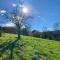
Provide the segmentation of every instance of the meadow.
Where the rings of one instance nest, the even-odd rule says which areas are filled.
[[[4,34],[2,35],[4,36],[0,37],[0,60],[60,60],[60,41],[49,40],[47,39],[37,38],[29,36],[21,36],[21,39],[20,40],[16,42],[17,37],[16,36],[18,35],[10,34],[6,34],[8,33]]]

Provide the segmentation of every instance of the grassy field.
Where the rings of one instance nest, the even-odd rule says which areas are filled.
[[[21,40],[20,40],[16,42],[14,42],[16,39],[16,35],[10,34],[4,34],[3,37],[0,37],[0,60],[60,60],[60,41],[54,41],[46,39],[37,38],[29,36],[21,36]]]

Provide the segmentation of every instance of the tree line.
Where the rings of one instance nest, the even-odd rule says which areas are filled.
[[[54,31],[49,31],[46,26],[43,30],[43,32],[40,32],[36,30],[30,31],[30,27],[27,27],[19,30],[21,31],[20,34],[23,35],[31,36],[39,38],[49,39],[52,40],[52,39],[55,40],[60,40],[60,27],[58,23],[56,23],[52,26],[54,27],[53,30]],[[17,31],[16,27],[1,27],[0,25],[0,38],[2,36],[2,32],[9,33],[19,34],[17,32]]]

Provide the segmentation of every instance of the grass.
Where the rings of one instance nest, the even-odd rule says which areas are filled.
[[[32,37],[30,36],[21,36],[21,40],[20,40],[15,44],[17,45],[13,47],[13,50],[11,50],[11,46],[6,47],[8,48],[3,49],[3,52],[1,49],[2,48],[5,46],[6,46],[11,42],[15,41],[16,37],[16,35],[12,34],[4,34],[4,36],[2,37],[0,37],[0,56],[0,60],[10,60],[8,59],[12,60],[9,58],[13,58],[11,59],[14,60],[60,60],[60,41],[56,41],[45,39]],[[11,56],[12,54],[12,57]]]

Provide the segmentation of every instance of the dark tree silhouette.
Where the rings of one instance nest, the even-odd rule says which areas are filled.
[[[59,22],[58,24],[57,22],[53,24],[53,30],[55,31],[60,30],[60,27]]]
[[[2,27],[0,25],[0,38],[2,35]]]
[[[27,9],[24,5],[23,7],[23,3],[19,0],[19,4],[18,2],[17,7],[13,7],[17,9],[15,10],[14,10],[11,12],[6,11],[4,14],[6,18],[10,20],[11,22],[15,24],[17,31],[18,37],[18,41],[20,38],[20,34],[22,25],[24,25],[26,27],[25,25],[27,24],[26,21],[31,18],[33,18],[28,14],[27,16]],[[20,6],[21,4],[21,8]],[[24,9],[26,10],[23,10]],[[29,22],[28,21],[28,23],[29,23]]]
[[[48,27],[47,26],[43,26],[43,32],[44,32],[48,31]]]

